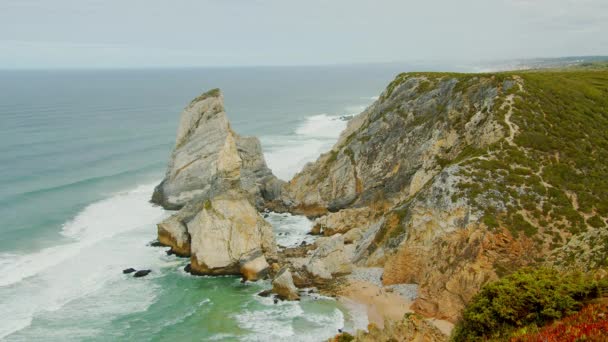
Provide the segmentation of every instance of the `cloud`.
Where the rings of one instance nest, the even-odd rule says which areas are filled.
[[[464,1],[442,0],[384,0],[380,1],[362,0],[181,0],[172,2],[157,0],[0,0],[0,68],[10,65],[81,66],[86,64],[128,66],[138,63],[149,65],[270,65],[359,63],[397,61],[439,60],[468,62],[472,60],[608,53],[608,0],[468,0]]]
[[[604,0],[513,0],[506,2],[519,11],[519,14],[530,21],[535,27],[549,31],[554,30],[558,30],[570,32],[589,33],[597,32],[608,29],[608,1]]]

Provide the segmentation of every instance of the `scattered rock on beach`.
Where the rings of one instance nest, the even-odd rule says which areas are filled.
[[[272,282],[273,287],[272,292],[276,293],[279,298],[283,300],[299,300],[298,289],[295,287],[291,273],[287,268],[282,268],[279,272],[275,278]]]

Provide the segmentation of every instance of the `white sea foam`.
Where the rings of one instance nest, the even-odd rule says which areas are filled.
[[[284,247],[294,247],[299,245],[304,241],[308,243],[312,243],[316,237],[308,234],[312,227],[312,221],[304,216],[292,215],[288,213],[278,213],[270,212],[266,218],[266,219],[273,227],[277,244]]]
[[[265,158],[269,166],[277,177],[286,180],[290,179],[296,173],[308,162],[314,161],[320,154],[329,150],[337,140],[341,132],[346,126],[346,122],[339,116],[333,116],[325,114],[321,114],[308,117],[301,125],[296,128],[294,134],[289,136],[278,136],[260,137],[265,148]]]
[[[340,299],[341,302],[348,311],[348,322],[350,326],[346,330],[351,332],[355,332],[358,330],[366,330],[369,322],[366,305],[354,301],[345,297]]]
[[[162,275],[163,269],[174,268],[179,264],[164,255],[164,250],[144,247],[153,235],[154,225],[167,215],[165,211],[148,203],[154,185],[146,185],[91,204],[63,226],[61,232],[70,242],[27,254],[0,254],[0,339],[19,331],[19,339],[35,339],[41,336],[62,340],[89,337],[103,330],[118,315],[144,311],[155,301],[161,290],[152,281]],[[309,117],[298,126],[293,135],[262,137],[267,162],[279,178],[289,179],[307,163],[316,159],[320,153],[328,151],[347,124],[340,116],[322,114]],[[329,315],[303,312],[300,302],[275,305],[270,299],[265,310],[246,310],[235,317],[244,328],[253,331],[246,340],[267,340],[268,336],[278,338],[288,336],[294,341],[294,320],[303,319],[314,325],[328,325],[296,336],[295,340],[321,340],[330,336],[345,323],[342,313],[338,310]],[[307,218],[282,214],[270,214],[270,219],[279,235],[276,240],[283,246],[293,246],[305,241],[311,242],[314,237],[306,235],[312,224]],[[51,321],[69,321],[77,317],[96,324],[84,327],[76,326],[36,324],[25,330],[38,317]],[[149,268],[154,272],[147,277],[135,280],[119,272],[126,267]],[[355,114],[363,110],[363,106],[346,107],[346,114]],[[192,315],[188,310],[182,318]]]
[[[354,106],[348,106],[344,109],[346,110],[346,114],[350,116],[356,115],[362,112],[366,109],[367,106],[365,105],[356,105]]]
[[[246,309],[239,313],[234,315],[240,328],[248,330],[248,334],[241,337],[241,341],[270,341],[287,338],[291,341],[300,341],[304,342],[321,341],[326,340],[335,335],[344,324],[344,314],[338,309],[334,309],[330,312],[326,313],[318,313],[305,310],[303,302],[282,301],[275,304],[271,298],[263,298],[257,297],[256,301],[263,304],[263,308],[258,308],[251,310]]]
[[[117,314],[145,310],[154,300],[154,287],[140,282],[124,282],[121,270],[130,266],[152,268],[151,279],[165,266],[159,255],[163,250],[142,247],[149,242],[154,225],[166,215],[164,210],[149,203],[153,185],[145,185],[130,191],[117,194],[109,198],[89,205],[72,220],[64,225],[62,233],[74,241],[44,249],[38,252],[22,255],[2,255],[0,261],[0,318],[0,338],[27,327],[35,316],[58,310],[75,299],[99,297],[97,301],[93,303],[95,310],[75,310],[71,313],[77,317],[85,312],[100,314]],[[61,315],[69,315],[72,310],[62,310]],[[120,299],[128,295],[130,301]]]
[[[266,308],[253,310],[244,310],[234,316],[241,328],[249,330],[251,333],[244,337],[242,341],[265,341],[294,336],[295,332],[293,328],[293,319],[303,314],[303,310],[297,302],[289,302],[280,302],[276,305],[272,304],[267,305]]]
[[[376,101],[377,100],[381,97],[378,96],[373,96],[369,97],[361,97],[361,99],[368,100]]]
[[[325,114],[318,115],[315,115],[307,118],[305,122],[294,131],[297,135],[321,138],[336,138],[346,125],[345,121],[340,119],[340,116],[332,116]]]
[[[378,97],[366,97],[360,98],[367,103],[348,106],[344,107],[344,112],[339,115],[320,114],[307,117],[295,130],[293,134],[280,136],[262,136],[261,139],[265,152],[265,158],[269,167],[278,178],[285,180],[289,180],[298,172],[303,168],[306,163],[316,160],[321,153],[328,152],[335,143],[346,126],[347,122],[345,118],[358,114],[365,110],[370,103],[378,99]]]

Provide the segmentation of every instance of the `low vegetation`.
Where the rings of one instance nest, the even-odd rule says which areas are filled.
[[[590,304],[577,313],[555,322],[539,329],[523,329],[514,333],[510,340],[512,342],[536,342],[540,341],[547,342],[551,342],[602,341],[606,341],[608,334],[608,305],[604,304]]]
[[[453,341],[495,340],[500,341],[507,340],[514,335],[524,338],[526,331],[538,331],[540,327],[573,314],[581,310],[588,301],[601,296],[603,290],[608,284],[605,280],[595,280],[588,274],[574,272],[568,273],[561,273],[555,269],[545,268],[524,268],[495,282],[486,284],[467,306],[462,315],[462,319],[456,326],[452,336]]]

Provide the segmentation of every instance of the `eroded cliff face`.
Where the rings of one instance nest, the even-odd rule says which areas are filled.
[[[574,265],[577,254],[585,264],[605,262],[605,248],[590,242],[596,237],[603,239],[607,213],[603,192],[605,169],[586,154],[577,154],[576,144],[587,147],[592,155],[603,155],[607,152],[603,145],[605,120],[590,125],[579,107],[594,113],[602,109],[601,85],[571,74],[544,74],[540,73],[479,75],[436,73],[409,73],[399,75],[372,106],[351,121],[332,150],[307,166],[285,186],[283,200],[292,212],[318,217],[314,233],[331,236],[342,235],[355,250],[347,256],[347,265],[384,267],[383,284],[417,283],[421,288],[413,308],[424,314],[455,321],[465,305],[484,284],[524,266],[533,264]],[[307,261],[292,259],[294,269],[311,270],[310,252]],[[576,200],[582,197],[594,200],[583,206]],[[587,136],[571,132],[584,126]],[[345,249],[337,242],[336,255]],[[580,89],[575,95],[568,93],[568,89]],[[572,142],[560,139],[565,135],[571,136]],[[589,145],[594,136],[598,144]]]
[[[435,76],[404,74],[398,77],[372,106],[351,121],[332,150],[307,166],[287,184],[286,189],[293,211],[306,214],[331,213],[316,220],[318,230],[326,235],[346,234],[354,249],[348,262],[364,266],[381,266],[385,268],[383,280],[385,284],[416,283],[421,285],[421,295],[416,306],[424,313],[444,318],[455,319],[463,305],[485,281],[496,277],[491,262],[481,258],[481,241],[484,237],[478,221],[482,214],[463,197],[453,200],[461,192],[457,185],[462,181],[459,165],[447,165],[468,150],[482,149],[505,138],[509,133],[497,116],[497,104],[516,83],[515,79],[500,81],[487,77],[463,80],[449,75]]]
[[[288,191],[294,203],[294,209],[306,212],[307,207],[320,210],[336,211],[343,208],[385,204],[391,206],[414,195],[441,170],[440,163],[443,159],[448,160],[456,156],[466,147],[484,147],[502,138],[505,134],[504,128],[494,120],[492,110],[495,100],[502,88],[489,79],[479,79],[476,85],[465,92],[457,90],[458,80],[447,77],[441,80],[430,80],[425,76],[416,77],[402,76],[402,80],[395,81],[376,103],[350,122],[333,149],[320,157],[318,161],[309,165],[289,182]]]

